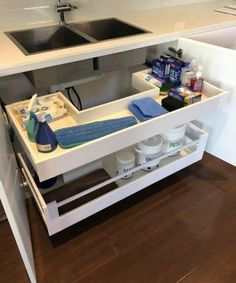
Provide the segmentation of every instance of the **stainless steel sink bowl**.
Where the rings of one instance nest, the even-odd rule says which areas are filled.
[[[112,39],[149,33],[149,31],[144,30],[114,18],[106,19],[94,21],[82,22],[72,24],[68,24],[65,26],[60,26],[58,25],[32,29],[19,31],[6,32],[7,35],[25,55],[30,55],[41,52],[45,52],[65,48],[82,45],[89,43],[94,43],[99,41]]]
[[[83,22],[72,24],[73,28],[74,27],[85,34],[88,35],[98,41],[99,41],[118,38],[137,35],[141,34],[150,33],[147,31],[139,28],[126,23],[114,18],[109,18],[111,19],[106,19],[94,21]]]
[[[20,31],[15,31],[6,33],[17,46],[21,49],[23,53],[27,55],[32,54],[59,49],[86,44],[91,42],[89,40],[66,27],[62,26],[50,26],[46,27]]]

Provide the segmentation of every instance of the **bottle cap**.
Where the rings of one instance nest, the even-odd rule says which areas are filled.
[[[196,77],[198,78],[202,77],[202,73],[203,67],[202,66],[198,66],[198,69],[196,73]]]

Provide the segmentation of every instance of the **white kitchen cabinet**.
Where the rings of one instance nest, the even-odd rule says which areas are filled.
[[[229,93],[221,103],[221,107],[210,113],[209,114],[199,118],[205,128],[210,134],[206,151],[215,156],[235,166],[236,166],[236,152],[235,148],[236,130],[235,124],[236,118],[236,82],[235,78],[236,68],[236,26],[191,36],[190,38],[181,38],[179,41],[179,48],[183,48],[185,53],[185,58],[195,58],[200,65],[204,66],[204,77],[210,82],[217,85],[222,88],[229,90]]]
[[[7,112],[11,123],[25,153],[18,155],[21,172],[36,203],[43,220],[48,230],[48,234],[52,235],[98,212],[160,180],[200,160],[203,155],[208,137],[207,132],[198,128],[195,124],[189,122],[193,120],[199,120],[210,112],[219,111],[221,103],[227,92],[205,81],[202,101],[166,114],[115,133],[106,136],[77,147],[65,150],[58,147],[54,152],[46,154],[38,153],[35,145],[29,142],[26,133],[22,128],[16,114],[15,107],[19,102],[7,106]],[[117,151],[130,147],[143,140],[161,133],[173,127],[178,126],[188,122],[185,142],[178,155],[171,157],[167,154],[160,157],[160,166],[153,171],[148,173],[141,170],[143,166],[138,166],[133,169],[134,177],[129,180],[122,180],[123,175],[116,175],[114,155]],[[151,97],[160,103],[162,98],[159,94],[159,89],[153,86],[134,73],[132,77],[132,86],[135,91],[126,97],[82,111],[78,111],[66,98],[62,97],[70,114],[63,119],[50,123],[51,127],[55,130],[62,127],[86,123],[99,120],[124,117],[131,114],[127,109],[129,102],[136,98]],[[37,186],[32,175],[32,168],[36,171],[41,181],[57,176],[98,160],[102,163],[101,167],[109,174],[110,178],[83,191],[59,201],[53,200],[46,202],[41,190]],[[92,192],[100,190],[105,186],[114,183],[117,187],[65,213],[60,213],[60,209]],[[194,44],[198,45],[193,40],[189,48],[184,46],[185,39],[180,39],[179,47],[184,47],[187,56],[197,58],[205,51],[198,49],[198,54],[195,55]],[[25,234],[21,232],[24,242],[29,237],[29,233]],[[24,256],[31,258],[31,250]],[[19,208],[25,203],[18,200]],[[209,64],[203,64],[206,72]],[[23,217],[27,218],[25,212]]]

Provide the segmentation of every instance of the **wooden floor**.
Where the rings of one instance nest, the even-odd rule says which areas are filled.
[[[67,282],[72,283],[155,283],[159,282],[170,283],[174,282],[193,283],[236,283],[236,168],[206,154],[204,160],[171,176],[97,216],[59,237],[53,238],[53,244],[48,237],[45,228],[31,203],[30,208],[37,273],[39,283]],[[0,283],[21,282],[28,282],[28,280],[7,222],[0,224]],[[67,240],[73,235],[73,239]]]

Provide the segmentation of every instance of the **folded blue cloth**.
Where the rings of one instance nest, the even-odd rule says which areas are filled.
[[[148,98],[144,98],[131,101],[131,102],[128,107],[131,112],[142,122],[142,121],[146,121],[155,117],[168,113],[168,111],[155,101],[153,98],[147,97]]]
[[[56,137],[59,144],[62,148],[69,148],[80,145],[87,142],[91,141],[118,131],[137,124],[135,117],[129,116],[130,117],[100,121],[73,127],[66,128],[60,129],[55,132]]]

